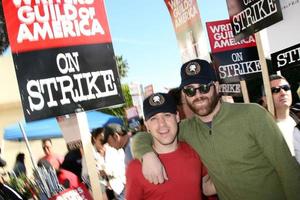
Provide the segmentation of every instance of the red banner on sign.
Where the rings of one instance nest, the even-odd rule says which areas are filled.
[[[194,24],[199,22],[200,16],[199,11],[196,0],[186,1],[181,0],[177,1],[165,0],[165,3],[169,11],[172,18],[173,27],[174,27],[176,33],[184,31]]]
[[[164,0],[170,14],[175,32],[180,51],[181,56],[183,63],[196,58],[200,58],[209,59],[209,54],[205,44],[205,41],[203,33],[202,23],[200,18],[200,14],[196,0],[188,0],[190,1],[182,0]]]
[[[13,53],[68,46],[73,46],[85,44],[107,43],[111,43],[111,38],[103,2],[103,0],[91,1],[22,1],[2,0],[8,34],[11,47]]]
[[[232,26],[229,19],[227,20],[221,20],[217,21],[209,22],[206,23],[207,31],[210,43],[212,53],[220,52],[243,48],[252,47],[256,46],[255,38],[254,35],[250,35],[250,36],[239,41],[236,41],[233,34],[232,30]]]

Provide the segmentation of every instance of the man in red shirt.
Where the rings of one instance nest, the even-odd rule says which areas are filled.
[[[148,132],[152,135],[153,141],[153,147],[168,172],[168,180],[163,183],[158,185],[152,184],[145,179],[142,173],[142,166],[139,160],[133,160],[128,166],[126,174],[126,199],[135,200],[147,199],[164,200],[183,200],[181,199],[197,200],[202,199],[202,187],[204,195],[211,195],[216,193],[213,183],[210,180],[203,165],[202,164],[198,155],[189,145],[183,142],[178,142],[177,136],[179,117],[173,97],[168,94],[162,93],[156,93],[145,99],[143,103],[145,122]],[[202,186],[202,177],[205,180]]]
[[[52,142],[50,138],[47,138],[42,140],[42,147],[45,154],[46,155],[39,159],[42,160],[46,160],[52,165],[55,170],[59,169],[59,168],[62,163],[64,159],[63,157],[58,155],[53,152],[52,146]]]

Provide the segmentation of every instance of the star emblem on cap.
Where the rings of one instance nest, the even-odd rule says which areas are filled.
[[[164,97],[162,95],[158,94],[156,94],[152,95],[149,99],[149,104],[152,106],[157,106],[162,105],[165,101]]]
[[[191,76],[194,75],[198,74],[200,72],[201,68],[199,64],[200,63],[194,62],[192,62],[188,64],[185,69],[186,74]]]

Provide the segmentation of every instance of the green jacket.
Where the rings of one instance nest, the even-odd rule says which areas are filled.
[[[227,103],[221,103],[221,109],[213,119],[211,129],[196,116],[187,120],[183,120],[180,124],[180,132],[179,137],[188,143],[198,152],[207,168],[210,175],[217,189],[218,195],[221,200],[269,200],[300,199],[300,168],[295,159],[291,156],[288,148],[272,116],[261,107],[255,104]],[[141,134],[137,135],[133,144],[133,150],[135,155],[139,158],[147,152],[151,151],[151,137]]]

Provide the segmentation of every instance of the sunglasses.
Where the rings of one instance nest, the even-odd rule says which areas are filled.
[[[183,89],[183,91],[187,96],[191,97],[195,96],[195,95],[197,91],[197,90],[202,94],[206,94],[210,91],[210,87],[215,84],[212,82],[211,82],[207,84],[200,84],[199,87],[196,88],[192,87],[188,87]]]
[[[272,87],[271,90],[272,94],[276,94],[280,92],[282,88],[284,91],[289,91],[291,89],[289,85],[282,85],[278,87]]]

